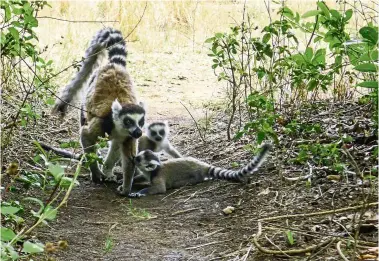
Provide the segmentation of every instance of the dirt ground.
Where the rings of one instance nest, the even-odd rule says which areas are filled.
[[[55,242],[59,240],[68,240],[69,248],[50,255],[58,260],[253,260],[280,260],[289,258],[286,254],[278,255],[263,254],[251,241],[258,231],[258,219],[290,214],[312,213],[363,204],[362,195],[367,195],[366,202],[376,202],[377,186],[349,181],[335,181],[327,178],[328,170],[315,167],[311,170],[307,165],[294,166],[288,160],[293,151],[293,143],[297,140],[305,142],[323,142],[319,133],[320,138],[307,137],[311,140],[291,139],[283,135],[281,143],[270,156],[257,175],[253,176],[246,185],[220,181],[210,181],[197,185],[169,191],[164,195],[150,196],[132,200],[116,195],[116,184],[95,185],[89,181],[88,172],[84,171],[79,180],[81,185],[74,189],[66,207],[61,209],[57,220],[38,230],[38,238],[43,242]],[[206,136],[206,143],[202,142],[190,116],[179,101],[187,104],[197,121],[205,116],[202,105],[221,97],[222,87],[216,80],[206,60],[199,55],[184,56],[167,53],[150,57],[133,57],[131,71],[135,78],[141,98],[148,104],[149,121],[166,119],[171,123],[173,144],[185,155],[192,156],[221,167],[231,168],[236,163],[243,165],[253,156],[245,147],[253,141],[248,137],[235,141],[227,141],[225,132],[227,118],[218,108],[210,109],[211,123]],[[299,216],[263,222],[263,233],[259,240],[263,247],[273,250],[301,249],[318,244],[331,236],[344,240],[355,231],[356,215],[349,211],[330,215],[319,215],[312,217]],[[339,112],[340,118],[348,124],[354,117],[367,129],[371,128],[369,108],[352,103],[346,103],[332,108],[327,106],[311,111],[324,126],[332,126],[335,119],[324,112]],[[66,128],[70,129],[61,134],[38,136],[44,141],[54,140],[55,145],[64,140],[78,138],[76,113],[72,112],[63,123],[50,127],[49,132]],[[294,260],[340,260],[336,248],[337,239],[324,247],[293,257]],[[354,155],[359,158],[359,165],[365,170],[370,169],[375,162],[364,159],[372,153],[377,141],[362,144],[357,142],[354,146],[359,148]],[[360,234],[360,240],[376,242],[378,229],[370,227],[370,222],[377,219],[375,208],[367,209],[363,212],[369,232]],[[292,177],[306,174],[313,170],[312,185],[307,184],[305,180],[287,181],[280,179],[281,175]],[[287,241],[286,231],[293,231],[295,241],[291,246]],[[221,211],[229,206],[235,207],[235,211],[227,216]],[[234,131],[238,128],[238,118],[232,127]],[[352,250],[344,248],[346,256]]]

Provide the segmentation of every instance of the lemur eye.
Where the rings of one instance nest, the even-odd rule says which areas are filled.
[[[153,136],[157,135],[157,132],[152,130],[151,133],[152,137]]]
[[[165,131],[164,130],[160,130],[159,133],[161,136],[165,135]]]
[[[125,119],[124,122],[124,124],[128,126],[133,124],[132,120],[128,119]]]

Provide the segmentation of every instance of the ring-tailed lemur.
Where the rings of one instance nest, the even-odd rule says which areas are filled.
[[[83,86],[85,84],[86,93],[82,105],[85,121],[80,130],[81,143],[85,153],[94,153],[98,136],[104,137],[106,133],[110,135],[111,145],[103,167],[104,174],[96,162],[90,163],[91,177],[94,182],[100,182],[104,175],[106,180],[116,180],[111,170],[120,156],[120,148],[122,157],[123,183],[118,189],[121,195],[129,195],[135,171],[135,166],[133,160],[137,151],[137,139],[141,137],[144,124],[145,112],[144,108],[138,103],[132,80],[126,69],[126,58],[127,54],[125,42],[120,31],[110,28],[106,28],[99,31],[94,37],[85,53],[84,61],[80,70],[72,80],[63,90],[60,96],[56,101],[53,112],[60,112],[63,117],[66,112],[68,105]],[[99,67],[103,55],[108,55],[108,64]],[[88,84],[84,83],[89,79]]]
[[[160,162],[159,157],[153,152],[149,150],[141,151],[135,158],[135,163],[138,169],[151,177],[151,186],[140,191],[134,195],[137,197],[143,196],[149,194],[165,193],[167,189],[174,188],[178,188],[187,184],[196,184],[202,182],[207,178],[216,179],[220,179],[242,181],[247,175],[257,171],[260,166],[263,162],[271,148],[271,144],[264,144],[261,151],[249,164],[237,171],[229,170],[213,166],[191,157],[185,158],[180,158],[168,160],[164,162]]]

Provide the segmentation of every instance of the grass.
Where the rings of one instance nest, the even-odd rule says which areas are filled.
[[[135,218],[144,219],[148,219],[155,218],[155,216],[151,215],[149,212],[144,209],[135,207],[133,207],[131,198],[129,201],[129,205],[124,205],[126,208],[128,214]]]

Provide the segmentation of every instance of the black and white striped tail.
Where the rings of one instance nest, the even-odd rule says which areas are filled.
[[[265,144],[262,146],[262,150],[259,155],[258,155],[248,164],[244,167],[237,171],[229,170],[217,167],[212,166],[210,167],[208,172],[208,176],[215,179],[232,180],[240,181],[244,178],[243,177],[254,172],[258,170],[261,165],[264,161],[268,154],[271,148],[271,144]]]
[[[67,86],[62,91],[59,98],[56,101],[53,111],[59,112],[64,115],[67,109],[68,103],[70,103],[82,87],[92,73],[100,64],[99,58],[105,54],[102,50],[107,49],[109,62],[120,65],[124,67],[126,66],[126,55],[127,57],[126,45],[121,32],[111,28],[104,28],[96,33],[96,34],[91,41],[90,45],[85,52],[83,61],[81,62],[81,66],[79,71]]]

